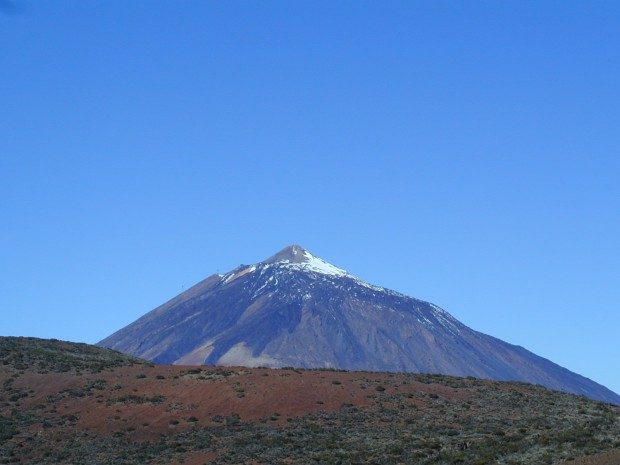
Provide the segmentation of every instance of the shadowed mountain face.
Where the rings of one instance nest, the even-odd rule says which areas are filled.
[[[243,265],[228,273],[210,277],[103,340],[99,345],[160,363],[282,367],[289,366],[308,368],[325,367],[354,370],[425,372],[493,379],[523,381],[619,404],[620,396],[600,385],[519,347],[468,328],[439,307],[384,288],[371,285],[311,254],[299,246],[293,244],[263,262],[253,265]]]

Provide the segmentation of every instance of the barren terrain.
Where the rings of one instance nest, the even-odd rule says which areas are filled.
[[[324,463],[517,464],[556,463],[566,460],[575,465],[617,464],[620,445],[620,407],[530,385],[430,375],[285,369],[158,366],[92,346],[34,339],[0,338],[0,463],[134,464],[139,463]]]

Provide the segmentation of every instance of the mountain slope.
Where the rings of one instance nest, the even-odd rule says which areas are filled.
[[[243,265],[228,273],[210,277],[102,341],[100,345],[159,363],[264,366],[326,367],[355,370],[427,372],[503,380],[520,380],[619,404],[620,396],[590,380],[563,368],[522,348],[470,329],[436,306],[365,282],[311,254],[299,246],[290,246],[263,262],[248,266]]]

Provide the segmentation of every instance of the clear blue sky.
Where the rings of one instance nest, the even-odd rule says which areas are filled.
[[[473,2],[355,1],[261,2],[35,0],[3,4],[0,16],[0,333],[96,342],[206,276],[267,257],[293,242],[365,279],[438,304],[471,327],[525,347],[620,392],[620,2]]]

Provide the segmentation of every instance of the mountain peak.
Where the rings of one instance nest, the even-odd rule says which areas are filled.
[[[346,271],[335,266],[320,258],[315,256],[299,245],[295,244],[286,247],[274,255],[263,262],[263,264],[279,264],[284,265],[290,268],[318,273],[327,275],[340,276],[349,275]]]
[[[266,260],[262,263],[276,263],[280,262],[297,263],[302,263],[308,261],[308,255],[313,256],[301,246],[296,244],[292,244],[284,248],[277,253]]]

